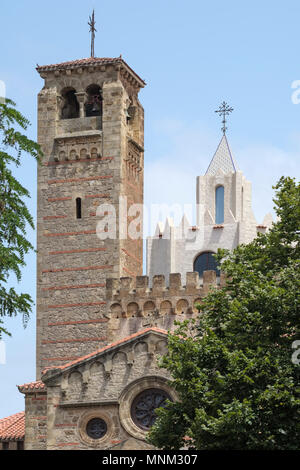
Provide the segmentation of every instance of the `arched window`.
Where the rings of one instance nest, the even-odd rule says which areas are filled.
[[[79,116],[79,104],[75,93],[76,93],[75,89],[70,88],[66,88],[62,93],[62,96],[64,100],[64,103],[62,109],[62,113],[61,115],[62,119],[78,118]]]
[[[220,271],[217,266],[217,262],[214,256],[212,256],[216,253],[210,252],[204,252],[199,255],[196,258],[194,262],[194,271],[199,273],[199,277],[203,277],[203,272],[205,271],[212,270],[216,271],[216,275],[220,277]]]
[[[224,223],[224,186],[218,186],[215,191],[215,222],[216,224],[220,224]]]
[[[77,219],[81,219],[82,217],[82,211],[81,202],[81,198],[77,197],[79,198],[76,198],[76,217]]]
[[[94,116],[100,116],[102,113],[102,103],[101,90],[99,86],[97,85],[91,85],[86,89],[87,95],[87,101],[85,105],[85,109],[86,115],[87,117]]]

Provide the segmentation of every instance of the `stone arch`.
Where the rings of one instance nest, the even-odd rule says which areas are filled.
[[[162,301],[160,305],[160,313],[163,314],[171,314],[172,312],[172,303],[170,301],[166,300],[164,301]]]
[[[111,317],[114,318],[121,318],[122,316],[122,309],[120,304],[119,303],[115,303],[111,305],[110,309],[111,313]]]
[[[148,345],[147,343],[143,341],[139,341],[139,342],[135,344],[134,349],[134,354],[137,355],[144,354],[148,352]]]
[[[155,352],[159,354],[160,355],[165,355],[167,352],[167,341],[163,340],[161,340],[157,342],[155,348]]]
[[[96,147],[92,147],[91,150],[91,158],[97,158],[98,156],[98,151]]]
[[[70,161],[71,160],[75,160],[76,158],[76,150],[74,149],[72,149],[69,154]]]
[[[176,305],[176,314],[183,314],[187,313],[187,310],[189,306],[188,301],[185,299],[179,299]]]
[[[94,400],[100,399],[101,393],[103,393],[103,388],[105,385],[105,371],[104,364],[96,359],[90,366],[89,371],[90,375],[88,385],[88,395],[89,399]]]
[[[90,84],[86,89],[87,99],[85,105],[85,113],[87,117],[96,116],[101,116],[102,114],[102,100],[101,89],[99,85],[95,84]]]
[[[124,363],[127,364],[127,356],[125,352],[118,351],[120,352],[117,352],[113,355],[112,360],[113,365],[116,364]]]
[[[80,158],[82,159],[86,159],[87,157],[87,149],[85,148],[81,148],[80,151]]]
[[[81,397],[82,389],[82,374],[78,371],[74,371],[69,374],[68,379],[68,399],[73,400],[77,400]]]
[[[76,95],[76,90],[72,87],[67,87],[62,90],[61,95],[63,99],[63,103],[61,113],[61,118],[64,119],[78,118],[79,116],[79,104]]]
[[[153,314],[156,308],[155,305],[153,301],[146,301],[143,307],[144,316],[149,316],[152,312]]]
[[[127,316],[130,317],[134,317],[138,316],[139,311],[139,307],[137,303],[135,302],[130,302],[127,306]]]
[[[117,381],[118,382],[123,380],[125,375],[126,375],[127,371],[128,360],[127,355],[125,352],[118,351],[113,355],[112,360],[112,380],[113,382]]]
[[[60,151],[59,154],[59,160],[64,160],[66,157],[66,152],[64,151]]]
[[[96,361],[91,364],[89,369],[91,377],[92,376],[102,374],[104,373],[104,367],[103,363],[99,361]]]
[[[196,308],[196,304],[200,304],[202,303],[202,299],[200,298],[196,298],[193,303],[193,311],[194,313],[198,313],[198,310]]]
[[[71,385],[78,382],[78,381],[82,381],[82,374],[78,371],[73,371],[69,374],[68,379],[68,384]]]

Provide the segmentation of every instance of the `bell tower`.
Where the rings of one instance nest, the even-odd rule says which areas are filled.
[[[37,253],[37,373],[38,380],[43,369],[50,366],[59,366],[107,345],[107,319],[105,315],[105,278],[113,277],[136,276],[142,274],[142,222],[139,223],[140,239],[120,235],[120,205],[143,204],[144,136],[144,112],[138,98],[139,91],[146,83],[120,58],[97,58],[93,57],[52,65],[38,66],[37,70],[44,82],[44,86],[38,96],[38,140],[44,154],[41,164],[38,168]],[[110,228],[99,229],[99,221],[104,219],[110,212],[96,209],[103,204],[109,204],[115,214],[116,229],[114,236],[109,232]],[[135,217],[126,217],[125,229]]]

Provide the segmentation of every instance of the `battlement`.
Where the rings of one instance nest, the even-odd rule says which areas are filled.
[[[197,312],[196,306],[212,287],[216,288],[224,283],[224,275],[217,279],[215,271],[205,271],[201,280],[197,272],[189,272],[186,276],[186,285],[182,285],[180,273],[171,273],[169,276],[169,285],[167,288],[164,275],[154,275],[151,288],[148,276],[138,276],[135,278],[125,277],[118,279],[110,278],[106,280],[106,295],[108,315],[113,318],[135,317],[133,316],[144,317],[149,316],[152,314],[160,315],[167,314],[179,315],[184,314],[192,314]]]

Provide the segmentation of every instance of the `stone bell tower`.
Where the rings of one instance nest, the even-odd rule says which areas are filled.
[[[37,379],[44,368],[63,364],[89,353],[107,344],[107,319],[105,315],[105,282],[108,277],[136,276],[142,274],[142,222],[139,223],[140,239],[133,240],[119,233],[120,198],[129,207],[134,203],[143,204],[143,171],[144,119],[143,108],[138,99],[139,90],[146,84],[126,63],[122,58],[91,58],[37,67],[37,71],[44,80],[44,85],[38,96],[38,140],[44,154],[41,164],[38,168],[37,253]],[[106,225],[102,232],[109,231],[109,238],[99,234],[98,223],[115,210],[116,232],[114,237]],[[104,211],[96,211],[101,204],[109,204]],[[125,228],[135,218],[126,216]]]

